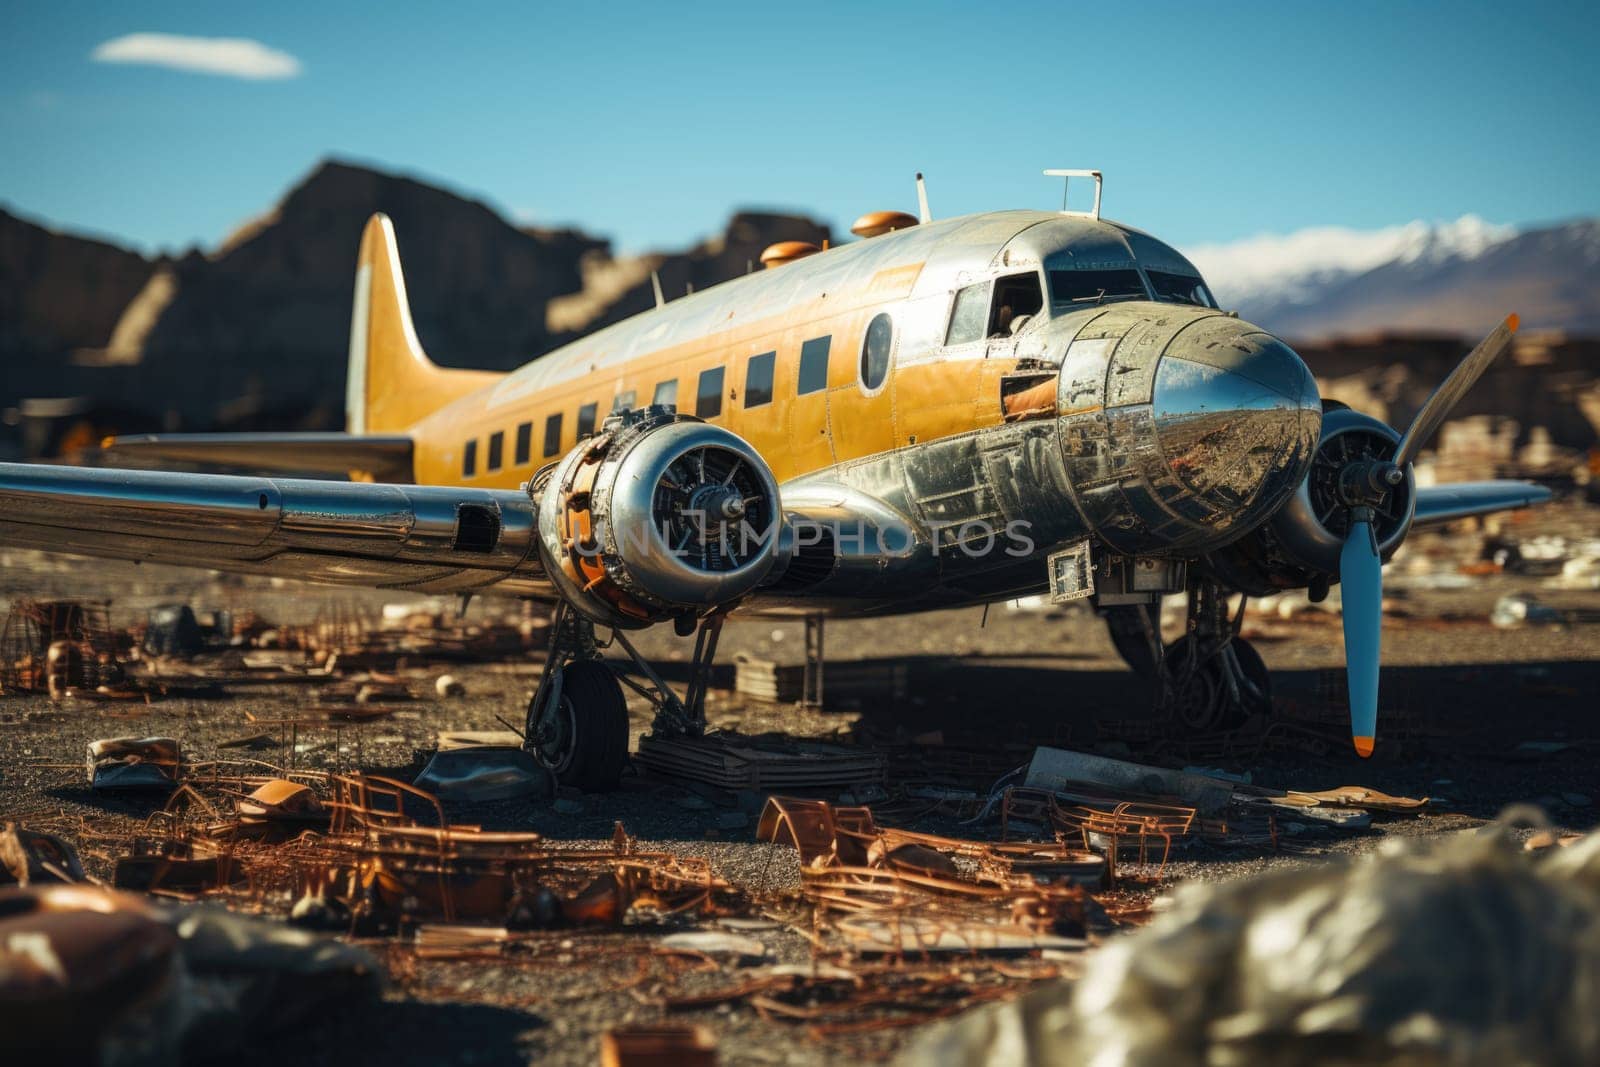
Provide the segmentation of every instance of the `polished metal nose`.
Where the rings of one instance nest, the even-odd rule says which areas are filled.
[[[1174,338],[1159,361],[1153,387],[1152,410],[1162,453],[1175,477],[1231,525],[1251,525],[1274,510],[1306,475],[1320,431],[1321,403],[1315,381],[1299,355],[1277,338],[1238,319],[1208,319]]]

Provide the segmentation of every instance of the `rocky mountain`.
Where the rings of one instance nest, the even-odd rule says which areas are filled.
[[[1187,250],[1226,307],[1237,308],[1245,318],[1299,342],[1384,330],[1437,331],[1474,336],[1487,331],[1509,311],[1519,312],[1525,328],[1592,335],[1600,333],[1600,219],[1584,219],[1521,231],[1468,217],[1438,226],[1420,222],[1373,232],[1323,228]]]
[[[124,308],[147,283],[155,266],[142,256],[99,240],[57,233],[0,209],[0,357],[10,362],[26,355],[53,354],[106,343]]]
[[[105,243],[59,233],[0,212],[0,357],[6,367],[0,410],[31,397],[82,397],[82,403],[30,408],[92,424],[78,438],[112,430],[336,428],[340,425],[356,251],[362,226],[373,212],[384,211],[394,220],[419,339],[432,357],[446,365],[508,370],[586,331],[651,306],[650,270],[656,269],[673,295],[740,274],[769,242],[794,238],[825,240],[829,231],[808,219],[747,213],[736,215],[724,233],[684,252],[613,260],[608,241],[577,231],[518,227],[481,202],[411,179],[332,160],[319,165],[266,214],[245,224],[214,249],[151,260]],[[35,434],[28,450],[49,446],[61,433]]]

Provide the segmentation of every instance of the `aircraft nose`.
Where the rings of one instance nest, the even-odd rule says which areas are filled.
[[[1195,496],[1215,510],[1227,525],[1251,525],[1277,507],[1305,476],[1320,432],[1321,402],[1314,379],[1298,354],[1276,337],[1238,319],[1206,319],[1175,337],[1161,358],[1153,384],[1152,411],[1163,456],[1172,472]]]

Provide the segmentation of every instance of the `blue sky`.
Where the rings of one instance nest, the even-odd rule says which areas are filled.
[[[521,220],[584,225],[630,250],[681,245],[717,229],[734,206],[804,209],[845,226],[861,210],[914,206],[912,172],[926,171],[935,214],[1059,204],[1059,184],[1039,175],[1044,167],[1098,167],[1107,172],[1105,212],[1187,246],[1323,224],[1367,228],[1474,213],[1495,222],[1526,223],[1600,212],[1600,17],[1582,3],[1148,3],[650,4],[426,4],[400,0],[366,10],[335,4],[12,2],[0,28],[0,203],[31,217],[155,249],[214,244],[328,154],[375,163],[482,197]],[[249,80],[89,58],[104,42],[140,32],[251,39],[290,58],[297,76]]]

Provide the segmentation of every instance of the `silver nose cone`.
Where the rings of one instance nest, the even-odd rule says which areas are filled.
[[[1218,514],[1219,525],[1248,527],[1270,514],[1305,477],[1320,433],[1321,403],[1314,379],[1299,356],[1279,339],[1235,318],[1208,319],[1177,335],[1160,359],[1153,386],[1153,414],[1162,453],[1172,472],[1195,496]]]

